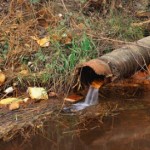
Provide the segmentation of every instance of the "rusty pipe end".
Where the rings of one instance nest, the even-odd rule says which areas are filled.
[[[77,75],[79,82],[80,80],[81,85],[87,85],[91,84],[94,80],[103,80],[108,81],[107,79],[111,77],[112,77],[112,73],[110,68],[108,64],[105,62],[99,59],[93,59],[89,61],[82,64],[76,68],[76,77]]]

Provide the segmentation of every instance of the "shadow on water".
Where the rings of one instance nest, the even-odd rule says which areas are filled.
[[[121,111],[119,115],[107,117],[103,120],[104,122],[102,126],[94,129],[87,132],[83,132],[80,136],[69,134],[71,133],[63,133],[63,128],[65,127],[60,126],[55,122],[52,121],[46,124],[48,125],[43,132],[47,131],[46,132],[46,136],[38,134],[34,136],[32,136],[30,140],[24,143],[24,140],[20,138],[17,138],[9,142],[0,142],[0,150],[128,150],[149,150],[150,148],[150,104],[150,93],[146,92],[142,97],[135,99],[148,106],[148,107],[140,109],[130,109],[126,111]]]

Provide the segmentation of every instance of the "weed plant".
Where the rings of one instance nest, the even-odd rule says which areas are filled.
[[[45,73],[41,74],[40,79],[42,83],[50,83],[51,87],[58,90],[58,86],[60,90],[61,89],[67,89],[68,86],[71,85],[72,77],[73,77],[74,69],[76,66],[76,65],[86,61],[93,58],[97,57],[98,55],[95,44],[94,43],[86,34],[83,34],[83,35],[79,42],[78,39],[73,39],[71,45],[63,45],[58,42],[54,42],[52,45],[53,48],[50,50],[51,52],[49,57],[47,57],[48,55],[43,54],[42,50],[39,51],[36,55],[36,56],[35,60],[37,64],[42,63],[44,64],[45,62]],[[47,58],[47,60],[46,61],[46,56]]]

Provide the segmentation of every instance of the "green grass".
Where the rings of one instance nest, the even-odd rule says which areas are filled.
[[[34,54],[34,57],[33,62],[36,72],[41,72],[39,76],[39,74],[32,77],[31,76],[27,79],[31,84],[33,81],[34,85],[36,85],[45,86],[50,89],[54,91],[61,92],[63,88],[63,90],[67,90],[68,88],[71,84],[73,76],[74,69],[76,65],[97,57],[98,57],[97,43],[91,39],[91,38],[86,35],[86,32],[82,31],[82,33],[83,33],[81,37],[77,36],[73,36],[73,38],[72,42],[68,45],[66,45],[62,43],[58,40],[53,40],[52,36],[50,35],[57,35],[62,36],[65,32],[66,34],[67,30],[65,24],[68,19],[64,18],[66,19],[62,20],[63,24],[61,23],[59,24],[57,28],[53,29],[49,28],[48,31],[51,38],[50,40],[51,44],[49,48],[42,48],[38,50],[36,54]],[[111,14],[110,17],[105,19],[106,21],[106,25],[110,28],[106,31],[103,31],[111,37],[123,40],[130,41],[142,38],[143,36],[143,31],[141,28],[137,27],[132,27],[131,24],[134,20],[133,19],[126,16],[122,16],[118,14]],[[85,23],[88,28],[93,28],[94,24],[91,19],[87,25],[87,19],[85,19]],[[105,49],[103,46],[103,53],[107,53],[111,51],[112,51],[112,47],[107,46],[107,48],[105,45]],[[23,59],[24,63],[28,63],[28,57],[24,57]],[[30,71],[33,72],[34,69]]]
[[[51,61],[47,67],[50,73],[49,75],[51,79],[52,80],[58,79],[57,80],[58,82],[62,82],[64,84],[61,84],[65,87],[64,85],[69,86],[72,77],[73,71],[76,65],[80,63],[88,60],[92,58],[97,57],[97,53],[96,48],[92,40],[86,36],[86,34],[85,33],[79,42],[77,39],[75,39],[73,40],[71,46],[66,47],[62,46],[58,43],[54,43],[54,45],[53,45],[55,50],[52,55]],[[55,80],[53,83],[56,82]]]
[[[79,7],[78,5],[79,10],[74,9],[74,2],[72,8],[67,6],[69,14],[65,12],[63,7],[57,6],[57,2],[55,3],[51,1],[45,3],[40,3],[40,0],[29,0],[33,5],[31,5],[31,12],[26,11],[31,14],[35,11],[34,18],[37,23],[36,11],[42,10],[46,10],[50,11],[50,16],[45,14],[42,19],[46,20],[49,26],[49,29],[40,28],[36,28],[37,24],[35,27],[35,36],[37,33],[37,37],[41,38],[45,36],[50,36],[50,46],[45,48],[41,48],[37,43],[28,37],[30,36],[27,31],[27,35],[17,33],[23,33],[16,29],[11,34],[17,37],[16,41],[18,45],[16,45],[10,40],[9,33],[7,36],[8,41],[4,42],[3,45],[0,45],[0,58],[5,61],[1,64],[1,68],[3,69],[7,68],[12,69],[14,66],[14,73],[18,73],[21,69],[22,66],[28,67],[30,73],[28,76],[24,76],[18,75],[18,82],[24,86],[44,86],[48,88],[57,92],[67,89],[70,85],[73,77],[73,72],[76,65],[97,57],[101,55],[112,51],[116,45],[113,43],[106,40],[103,40],[99,37],[104,36],[113,39],[119,39],[123,41],[134,41],[143,37],[143,29],[139,27],[132,27],[131,24],[138,21],[132,14],[132,17],[123,10],[116,10],[119,12],[116,13],[108,11],[109,13],[105,16],[94,10],[91,15],[87,15],[83,13],[84,8],[82,8],[83,6],[88,7],[88,5],[84,5],[89,1],[87,0],[78,0],[83,4]],[[65,34],[71,35],[72,43],[66,44],[60,41],[66,39],[62,36]],[[13,57],[7,55],[11,53],[11,50],[15,52],[18,50],[23,50],[25,51],[19,53],[14,53]],[[21,36],[28,38],[29,40],[23,42],[19,40]],[[31,69],[28,65],[29,61],[33,64]],[[62,17],[58,18],[58,13],[62,13]],[[24,49],[26,44],[30,46],[25,48],[27,48],[27,52]],[[78,24],[83,24],[83,27],[79,27]],[[34,5],[35,3],[39,3],[41,5]],[[5,27],[2,31],[2,34],[5,30]],[[52,15],[54,17],[49,17]],[[26,19],[26,16],[23,17]],[[56,36],[54,39],[54,35]],[[28,51],[29,47],[30,51]]]
[[[38,3],[41,1],[39,0],[30,0],[30,3],[34,3],[32,4]]]
[[[71,84],[72,79],[74,70],[77,64],[87,61],[90,59],[97,57],[98,55],[95,44],[94,43],[86,34],[82,34],[84,35],[79,39],[80,38],[73,39],[71,44],[69,45],[64,45],[58,42],[53,42],[50,49],[44,49],[46,48],[39,49],[39,50],[35,55],[35,59],[34,57],[33,64],[38,68],[38,72],[44,72],[39,75],[33,77],[29,76],[24,80],[28,80],[29,83],[33,82],[35,85],[39,84],[44,86],[44,85],[48,88],[57,92],[63,90],[61,89],[67,90],[68,88]],[[20,76],[19,79],[18,77],[20,83],[24,83],[23,82]],[[26,63],[26,58],[25,61],[24,63]]]
[[[134,21],[135,20],[131,17],[128,16],[130,15],[126,15],[122,16],[124,15],[119,13],[118,14],[112,13],[108,19],[107,25],[108,23],[108,29],[109,27],[108,32],[109,36],[116,37],[119,39],[130,41],[133,41],[138,39],[143,38],[143,29],[140,27],[136,27],[131,25]]]

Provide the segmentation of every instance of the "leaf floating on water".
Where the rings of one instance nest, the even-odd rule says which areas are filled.
[[[83,100],[84,97],[81,95],[74,94],[70,95],[67,97],[63,99],[66,101],[73,102],[77,102]]]
[[[41,47],[48,47],[50,44],[50,40],[49,36],[45,37],[41,39],[37,38],[39,37],[31,36],[31,38],[37,42],[40,46]]]

